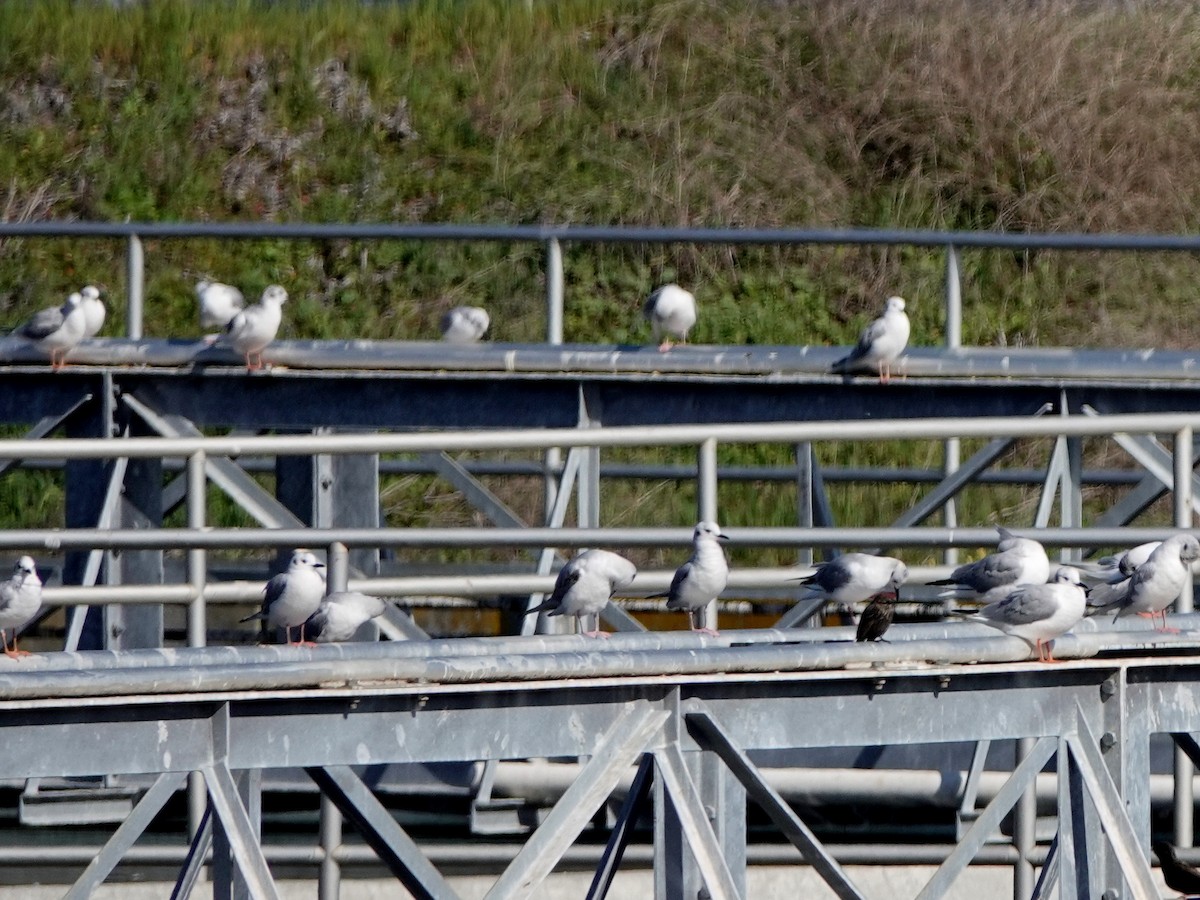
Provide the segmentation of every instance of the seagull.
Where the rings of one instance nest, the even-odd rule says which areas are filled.
[[[52,368],[56,370],[63,368],[66,355],[80,343],[86,332],[86,317],[81,293],[75,292],[68,296],[63,306],[44,309],[35,314],[28,322],[18,328],[16,333],[50,356]]]
[[[717,598],[727,585],[729,568],[724,552],[719,541],[729,539],[721,532],[717,522],[703,521],[695,526],[692,543],[693,552],[689,560],[677,569],[668,591],[650,597],[667,597],[666,609],[687,611],[691,630],[715,636],[717,632],[713,629],[697,626],[696,613],[703,609],[709,602]]]
[[[343,591],[329,594],[321,600],[316,611],[308,618],[304,626],[307,630],[308,637],[319,643],[349,641],[363,624],[383,613],[386,605],[383,599],[355,591]]]
[[[851,373],[864,370],[877,371],[880,383],[889,383],[891,374],[891,367],[905,349],[910,335],[910,323],[905,311],[905,300],[898,296],[891,296],[886,302],[883,313],[869,324],[861,333],[857,344],[849,354],[835,362],[832,367],[833,372]]]
[[[5,655],[15,658],[30,653],[18,650],[16,630],[31,620],[38,612],[42,603],[42,583],[37,573],[34,560],[29,556],[22,556],[15,565],[12,578],[0,584],[0,640]],[[12,632],[11,650],[7,637]]]
[[[900,585],[908,578],[907,566],[897,558],[852,552],[843,554],[830,561],[816,564],[816,572],[800,579],[802,583],[816,589],[812,596],[822,593],[829,599],[836,602],[849,604],[865,601],[883,592],[897,593]]]
[[[201,327],[205,329],[215,328],[224,329],[234,317],[245,307],[243,293],[235,287],[223,283],[201,280],[195,286],[195,292],[198,298]]]
[[[235,314],[230,320],[219,339],[229,343],[245,357],[247,369],[252,371],[263,367],[262,352],[275,338],[282,321],[282,306],[288,298],[287,290],[278,285],[270,285],[264,291],[259,303],[245,308]]]
[[[999,540],[996,551],[977,561],[960,566],[953,571],[950,578],[931,582],[932,585],[953,585],[982,595],[993,589],[1029,584],[1043,584],[1048,581],[1050,573],[1050,563],[1044,548],[1035,540],[1017,536],[1002,526],[998,526]],[[956,594],[956,590],[943,596],[952,596]]]
[[[1089,604],[1094,612],[1116,611],[1114,619],[1133,614],[1154,618],[1161,614],[1163,620],[1162,631],[1166,630],[1166,610],[1192,582],[1191,563],[1200,557],[1200,542],[1191,534],[1179,534],[1166,539],[1126,580],[1113,584],[1101,584],[1093,589]]]
[[[976,621],[1035,644],[1040,662],[1055,662],[1050,647],[1045,643],[1063,634],[1083,618],[1087,608],[1087,590],[1081,582],[1079,571],[1072,567],[1065,566],[1058,568],[1053,583],[1025,584],[1013,587],[1003,598],[984,607],[975,614],[965,616],[970,621]]]
[[[1119,554],[1103,557],[1089,571],[1099,576],[1109,584],[1117,584],[1129,578],[1149,557],[1152,552],[1160,545],[1162,541],[1153,541],[1136,546]]]
[[[1168,888],[1188,896],[1200,894],[1200,871],[1194,866],[1183,861],[1178,857],[1176,848],[1168,842],[1159,841],[1152,844],[1152,849],[1157,856],[1164,882]]]
[[[475,343],[482,339],[490,324],[490,317],[486,310],[480,307],[458,306],[448,311],[441,317],[440,324],[443,340],[452,343]]]
[[[287,570],[270,578],[264,589],[264,597],[261,610],[239,620],[243,622],[265,619],[271,628],[284,627],[287,643],[293,644],[291,632],[292,627],[300,627],[300,644],[305,643],[305,622],[317,611],[326,590],[325,576],[321,571],[324,567],[314,554],[304,549],[296,549],[293,553]]]
[[[650,322],[654,341],[663,338],[659,346],[659,352],[667,352],[672,346],[671,338],[675,337],[682,343],[686,343],[688,334],[697,321],[696,303],[693,294],[673,283],[662,286],[650,294],[643,306],[643,315]]]
[[[895,611],[895,604],[898,599],[898,588],[895,597],[884,593],[875,597],[865,608],[860,618],[856,632],[856,642],[870,642],[884,640],[883,636],[893,622]]]
[[[590,549],[579,553],[560,570],[551,596],[537,606],[526,611],[526,615],[544,611],[550,616],[575,615],[581,634],[588,637],[609,637],[608,633],[600,630],[598,618],[596,631],[583,631],[583,616],[589,615],[599,616],[616,591],[627,587],[632,583],[637,573],[636,566],[622,555],[600,549]]]
[[[98,288],[92,285],[87,285],[80,290],[85,320],[84,338],[93,338],[102,330],[106,317],[106,308],[104,303],[100,298],[100,292]]]

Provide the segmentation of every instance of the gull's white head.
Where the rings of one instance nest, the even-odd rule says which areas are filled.
[[[261,302],[265,305],[281,305],[287,301],[288,297],[287,291],[281,285],[270,285],[264,291],[261,298]]]
[[[885,312],[891,312],[904,311],[906,307],[905,300],[899,296],[892,296],[887,299],[885,306]]]

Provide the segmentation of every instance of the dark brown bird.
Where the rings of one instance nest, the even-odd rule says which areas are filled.
[[[878,641],[883,640],[883,636],[893,622],[895,610],[895,605],[899,598],[897,590],[894,594],[884,593],[874,597],[864,610],[857,625],[856,642]]]
[[[1161,871],[1166,885],[1173,890],[1189,895],[1200,894],[1200,871],[1194,866],[1183,861],[1179,858],[1175,847],[1168,842],[1161,841],[1153,843],[1153,849],[1158,857]]]

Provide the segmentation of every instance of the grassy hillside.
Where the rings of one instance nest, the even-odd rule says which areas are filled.
[[[826,0],[814,3],[696,1],[420,2],[400,4],[60,3],[0,4],[0,218],[22,219],[562,223],[746,226],[856,226],[1053,231],[1193,232],[1200,203],[1200,156],[1193,148],[1200,117],[1200,15],[1191,4],[981,4],[960,0]],[[278,281],[292,292],[285,337],[429,338],[443,309],[468,300],[493,309],[496,340],[537,340],[544,330],[539,251],[521,246],[319,243],[172,241],[147,247],[150,334],[194,333],[191,285],[202,275],[239,283],[250,293]],[[941,257],[926,251],[643,246],[605,248],[567,247],[567,340],[611,342],[646,339],[637,311],[648,287],[670,277],[694,287],[705,311],[693,339],[715,343],[848,343],[884,295],[898,291],[910,299],[915,344],[941,342]],[[969,253],[962,259],[967,342],[1188,347],[1200,340],[1193,310],[1200,265],[1190,256]],[[19,240],[0,245],[0,323],[12,323],[87,279],[123,290],[123,248],[116,243]],[[428,489],[420,484],[397,491],[407,504]]]

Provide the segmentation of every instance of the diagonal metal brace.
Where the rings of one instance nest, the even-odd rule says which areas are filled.
[[[853,884],[846,873],[799,816],[792,809],[783,798],[765,779],[749,758],[733,741],[708,710],[698,709],[686,713],[685,718],[689,732],[703,748],[715,752],[744,787],[749,795],[770,817],[783,834],[800,852],[837,896],[846,900],[864,900],[864,896]]]
[[[71,888],[64,896],[64,900],[86,900],[104,881],[150,824],[153,819],[184,781],[184,773],[173,772],[160,775],[144,795],[125,820],[116,830]]]
[[[347,765],[346,766],[308,767],[304,770],[345,817],[350,820],[383,862],[417,900],[457,900],[458,896],[411,838],[400,826],[367,786]]]
[[[201,769],[207,786],[212,806],[228,837],[231,850],[251,896],[257,900],[279,900],[278,893],[248,814],[239,799],[237,787],[228,766],[223,760]]]
[[[968,865],[1054,753],[1057,747],[1057,738],[1046,736],[1038,740],[1031,751],[1014,770],[1012,775],[962,838],[918,896],[916,900],[933,900],[946,896],[954,881]]]
[[[645,750],[669,716],[669,711],[640,704],[629,709],[615,721],[602,738],[592,758],[486,895],[484,900],[513,900],[530,896],[552,870],[591,818],[601,803],[605,802],[621,777]]]

